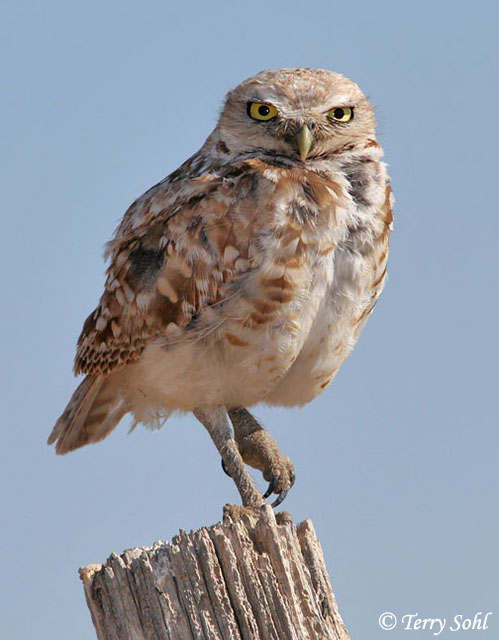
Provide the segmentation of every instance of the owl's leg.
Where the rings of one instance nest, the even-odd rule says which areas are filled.
[[[254,484],[246,468],[237,445],[233,437],[227,415],[227,411],[223,406],[214,408],[200,408],[193,411],[194,415],[205,427],[209,433],[222,458],[224,467],[233,479],[241,496],[244,507],[257,508],[263,504],[263,498]]]
[[[288,492],[294,484],[295,476],[293,465],[289,457],[282,454],[276,442],[251,414],[245,408],[235,408],[228,411],[234,428],[235,439],[241,455],[245,463],[263,472],[264,479],[269,481],[269,486],[262,498],[268,498],[273,492],[279,495],[271,506],[277,507],[285,498]],[[231,475],[230,470],[224,467],[227,473]]]

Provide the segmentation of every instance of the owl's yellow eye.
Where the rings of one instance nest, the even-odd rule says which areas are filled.
[[[267,121],[272,119],[276,117],[278,113],[277,109],[272,105],[263,103],[255,102],[249,102],[247,106],[247,112],[249,116],[253,119],[260,121]]]
[[[346,122],[350,121],[353,117],[353,108],[347,107],[338,107],[331,109],[328,113],[328,117],[333,120],[339,122]]]

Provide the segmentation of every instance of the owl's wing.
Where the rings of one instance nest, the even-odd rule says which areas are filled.
[[[111,259],[104,292],[97,308],[86,320],[78,342],[74,369],[76,374],[108,374],[139,358],[147,344],[169,329],[184,328],[206,307],[221,301],[224,296],[223,286],[251,268],[250,241],[254,210],[242,204],[251,190],[252,174],[235,169],[222,177],[213,173],[191,179],[163,181],[144,194],[128,210],[106,252]]]

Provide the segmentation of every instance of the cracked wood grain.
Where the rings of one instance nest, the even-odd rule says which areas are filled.
[[[279,514],[277,520],[270,506],[266,504],[256,516],[245,515],[234,520],[227,516],[222,523],[188,533],[181,531],[170,543],[160,541],[149,547],[128,550],[119,555],[113,553],[104,565],[90,565],[79,570],[98,640],[348,640],[349,636],[340,616],[324,562],[322,551],[311,521],[307,520],[295,526],[288,514]]]

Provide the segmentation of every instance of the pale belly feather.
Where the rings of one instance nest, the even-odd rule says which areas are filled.
[[[282,380],[268,395],[264,401],[270,404],[288,406],[304,405],[321,393],[330,383],[350,353],[358,339],[362,327],[367,317],[364,312],[372,303],[372,280],[369,276],[370,267],[366,259],[358,255],[340,251],[335,255],[334,275],[327,285],[319,308],[302,349],[292,366]]]
[[[240,322],[228,319],[207,337],[197,340],[184,341],[180,344],[166,346],[159,341],[148,346],[139,362],[128,368],[126,384],[136,418],[141,421],[148,421],[144,417],[149,411],[173,410],[190,411],[199,406],[251,406],[266,400],[268,394],[283,378],[293,365],[308,338],[314,320],[324,296],[324,285],[314,287],[307,297],[284,311],[276,321],[267,326],[241,331]],[[227,333],[237,336],[248,345],[230,345],[224,338]]]
[[[224,318],[222,325],[207,337],[166,346],[160,342],[153,343],[146,349],[140,362],[128,368],[126,385],[136,419],[148,423],[162,413],[166,415],[176,410],[189,411],[201,406],[250,406],[263,402],[275,405],[293,406],[306,404],[325,389],[331,381],[355,344],[360,329],[355,319],[360,317],[370,301],[370,291],[366,285],[364,261],[360,257],[339,253],[317,269],[309,290],[301,295],[299,303],[289,306],[273,324],[241,333],[240,319]],[[248,346],[230,345],[221,337],[232,331],[238,334]]]

